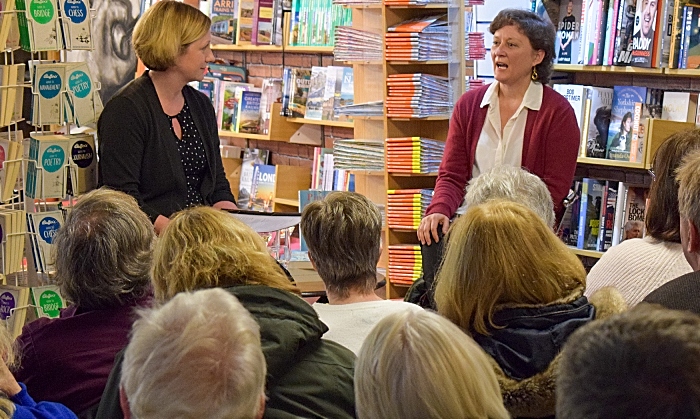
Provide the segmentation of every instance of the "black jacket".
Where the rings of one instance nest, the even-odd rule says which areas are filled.
[[[125,192],[137,199],[140,207],[153,222],[160,215],[168,217],[185,207],[187,189],[185,176],[176,141],[171,133],[169,120],[163,111],[154,86],[146,70],[143,75],[122,88],[106,105],[98,121],[99,184]],[[190,86],[184,86],[183,94],[190,109],[195,126],[203,141],[208,165],[208,169],[202,181],[201,192],[205,205],[212,205],[220,201],[235,201],[224,172],[219,149],[219,140],[215,112],[208,98]]]

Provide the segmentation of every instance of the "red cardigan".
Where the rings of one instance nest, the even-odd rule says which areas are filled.
[[[566,197],[573,180],[580,143],[580,133],[573,109],[567,100],[548,86],[543,86],[543,96],[541,108],[537,111],[528,109],[522,156],[522,166],[542,179],[548,187],[553,199],[555,212],[558,220],[563,212],[562,200]],[[432,201],[425,214],[440,213],[452,217],[464,198],[466,184],[471,178],[477,144],[487,115],[488,107],[479,107],[489,86],[485,86],[469,91],[462,95],[455,106],[450,123],[445,150],[438,174]]]

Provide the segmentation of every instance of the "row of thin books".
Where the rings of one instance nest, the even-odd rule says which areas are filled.
[[[371,101],[373,102],[357,103],[346,105],[342,105],[335,109],[336,115],[341,116],[368,117],[371,116],[384,116],[384,101]]]
[[[380,140],[348,139],[350,140],[336,140],[333,147],[334,165],[335,169],[356,170],[374,170],[379,171],[384,170],[384,142]]]
[[[421,276],[422,268],[422,258],[419,245],[403,244],[401,245],[392,245],[388,246],[388,256],[389,262],[388,266],[389,280],[392,283],[410,285]]]
[[[388,28],[386,35],[386,51],[385,55],[387,60],[412,61],[445,60],[450,56],[450,48],[447,14],[441,14],[410,19]]]
[[[422,137],[403,137],[399,138],[386,138],[386,163],[388,171],[396,173],[434,173],[438,170],[444,150],[444,142]]]
[[[387,216],[387,224],[389,228],[398,229],[416,230],[421,222],[426,210],[432,199],[433,193],[433,189],[400,189],[398,190],[387,190],[387,206],[386,210]]]
[[[382,45],[382,35],[371,32],[357,29],[350,27],[340,26],[336,28],[334,44],[334,56],[335,60],[344,61],[362,61],[383,60]]]
[[[12,285],[0,285],[0,321],[6,322],[8,327],[14,338],[20,335],[23,327],[27,322],[33,319],[42,317],[57,318],[60,314],[60,310],[67,306],[64,299],[61,295],[59,287],[53,284],[35,287],[31,287]]]
[[[388,117],[403,118],[421,118],[442,115],[449,115],[452,109],[450,84],[448,78],[424,73],[390,74],[387,80],[388,94],[386,104]]]

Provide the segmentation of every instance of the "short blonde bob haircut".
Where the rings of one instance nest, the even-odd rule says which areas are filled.
[[[489,334],[488,329],[502,327],[493,323],[493,316],[498,306],[539,305],[552,304],[568,296],[579,287],[582,291],[585,286],[586,273],[580,261],[553,232],[551,228],[534,212],[521,204],[503,200],[494,200],[468,209],[464,216],[457,220],[448,233],[444,260],[437,275],[435,297],[439,313],[446,317],[469,333]]]
[[[414,419],[475,418],[492,419],[509,418],[493,368],[483,350],[468,336],[448,320],[430,311],[407,311],[389,314],[375,326],[362,345],[355,367],[355,391],[357,415],[359,419]],[[438,384],[429,377],[439,380]]]
[[[210,18],[196,8],[181,2],[173,0],[162,0],[151,6],[138,21],[134,29],[132,41],[136,54],[148,69],[156,71],[164,71],[174,66],[176,58],[192,43],[196,41],[210,31],[211,23]]]
[[[250,284],[264,285],[299,294],[298,288],[290,281],[277,263],[270,255],[262,238],[249,227],[228,213],[208,207],[196,207],[180,211],[172,217],[170,222],[156,243],[152,271],[155,297],[161,301],[166,301],[180,292],[208,288]]]

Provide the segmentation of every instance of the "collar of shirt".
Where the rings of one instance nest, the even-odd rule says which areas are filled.
[[[524,96],[520,106],[513,116],[517,116],[522,109],[525,108],[538,111],[541,107],[543,95],[543,88],[542,84],[531,81],[529,86]],[[489,87],[485,93],[480,106],[482,108],[493,104],[495,108],[498,103],[499,81],[494,81]]]

